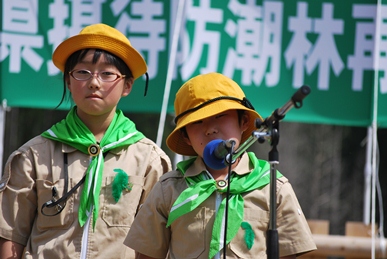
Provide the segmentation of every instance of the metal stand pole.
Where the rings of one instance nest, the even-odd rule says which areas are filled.
[[[277,201],[276,194],[276,165],[279,164],[279,155],[277,147],[279,140],[279,121],[277,121],[271,130],[271,142],[272,148],[269,153],[270,173],[270,214],[269,227],[267,231],[267,237],[266,241],[267,249],[267,258],[272,259],[278,259],[279,257],[278,232],[276,228],[276,199]]]
[[[271,151],[269,152],[270,174],[270,216],[269,227],[267,231],[267,258],[272,259],[278,259],[279,257],[278,232],[276,228],[276,172],[277,174],[276,166],[279,162],[279,156],[277,148],[279,140],[279,122],[284,118],[286,113],[293,107],[299,108],[302,107],[302,101],[310,92],[309,86],[304,85],[297,91],[287,103],[280,108],[276,109],[270,116],[263,121],[257,120],[256,123],[256,127],[258,130],[253,132],[251,137],[250,137],[243,143],[239,147],[232,155],[228,161],[234,161],[244,152],[257,140],[261,143],[265,142],[265,139],[268,139],[272,147]]]

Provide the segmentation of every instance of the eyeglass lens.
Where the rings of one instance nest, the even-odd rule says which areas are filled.
[[[83,81],[88,80],[94,76],[90,71],[86,70],[75,70],[71,72],[71,74],[75,79]],[[119,78],[121,76],[115,73],[106,71],[102,71],[97,73],[98,78],[102,81],[107,82],[112,82]]]

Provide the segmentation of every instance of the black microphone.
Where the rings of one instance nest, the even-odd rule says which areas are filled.
[[[213,169],[217,170],[225,168],[228,164],[226,162],[226,157],[227,159],[230,152],[230,151],[234,146],[236,144],[235,140],[230,139],[230,140],[215,139],[209,142],[204,149],[203,154],[203,159],[206,165]]]

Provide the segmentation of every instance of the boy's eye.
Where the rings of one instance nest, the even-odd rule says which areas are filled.
[[[99,73],[102,75],[104,75],[108,76],[112,75],[116,75],[116,73],[111,72],[107,71],[103,71]]]
[[[89,74],[91,73],[87,70],[77,70],[73,73],[80,74]]]

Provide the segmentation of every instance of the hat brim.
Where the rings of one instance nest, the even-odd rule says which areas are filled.
[[[144,59],[142,58],[141,54],[132,47],[126,43],[114,38],[103,35],[91,34],[81,34],[69,38],[62,42],[56,49],[53,54],[53,62],[55,66],[59,68],[63,73],[65,64],[70,55],[79,50],[84,49],[101,49],[109,52],[117,56],[123,60],[132,72],[134,79],[136,79],[142,75],[147,71],[147,66]]]
[[[192,147],[185,142],[182,134],[181,129],[190,123],[210,117],[227,110],[243,110],[247,111],[250,117],[249,120],[249,125],[247,129],[242,136],[242,142],[248,139],[256,128],[256,124],[255,123],[256,119],[263,120],[261,116],[254,110],[248,108],[244,106],[239,103],[232,100],[221,100],[207,105],[196,111],[188,114],[180,118],[177,123],[176,127],[170,134],[167,138],[166,142],[168,147],[174,152],[182,155],[191,156],[196,156],[197,154]]]

